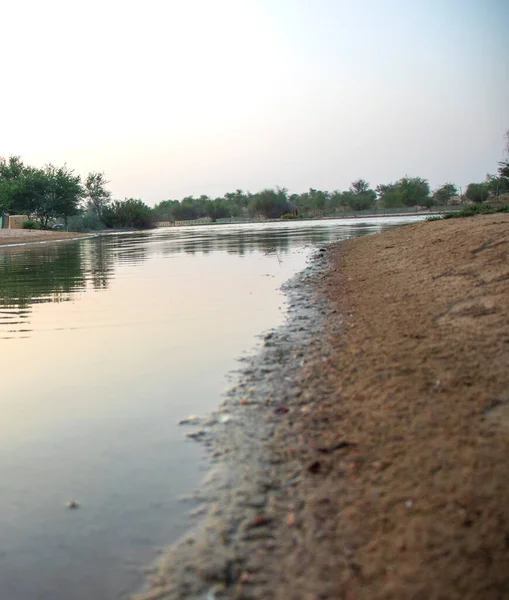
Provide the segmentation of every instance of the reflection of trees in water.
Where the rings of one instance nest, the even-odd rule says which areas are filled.
[[[87,279],[91,284],[94,289],[98,290],[107,288],[109,280],[113,272],[114,266],[114,259],[112,253],[106,244],[102,243],[102,238],[99,238],[84,245],[83,253],[84,259],[84,268],[87,275]]]
[[[0,325],[7,333],[28,331],[22,328],[29,318],[32,305],[41,303],[69,301],[71,296],[76,290],[83,289],[86,281],[81,254],[81,244],[46,244],[29,247],[4,249],[0,255]]]
[[[52,302],[60,303],[72,300],[73,295],[90,285],[95,289],[105,289],[114,267],[113,257],[108,249],[98,239],[72,243],[42,244],[12,248],[3,248],[0,254],[0,326],[18,326],[27,322],[33,305]]]
[[[193,254],[197,253],[206,254],[217,251],[222,251],[242,256],[254,252],[273,255],[279,259],[295,246],[318,245],[340,239],[344,239],[395,227],[395,223],[379,224],[362,222],[345,224],[339,222],[331,226],[314,222],[308,226],[282,227],[241,227],[234,229],[221,226],[181,230],[177,228],[132,234],[109,235],[73,243],[47,244],[3,249],[0,253],[0,326],[17,325],[27,321],[33,304],[49,302],[64,302],[72,299],[73,294],[90,286],[97,290],[106,289],[116,266],[120,263],[138,265],[147,260],[151,254],[168,255],[178,253]]]
[[[47,244],[28,247],[21,249],[5,249],[0,255],[0,307],[14,307],[23,308],[35,303],[54,302],[61,302],[67,300],[70,293],[83,288],[86,280],[83,268],[80,244],[66,244]]]
[[[151,233],[146,232],[141,233],[125,234],[113,234],[102,236],[95,240],[97,244],[104,248],[108,255],[110,255],[113,263],[120,262],[134,264],[144,262],[148,259],[148,249],[154,239]]]
[[[187,254],[206,253],[213,251],[224,251],[231,254],[243,255],[255,252],[286,254],[292,247],[308,243],[324,243],[330,240],[330,235],[328,231],[323,229],[305,229],[301,231],[294,229],[284,229],[248,230],[250,229],[232,231],[222,230],[220,225],[216,230],[200,231],[190,231],[180,232],[176,229],[169,230],[167,236],[162,235],[160,239],[165,242],[161,251],[165,255],[183,252]]]
[[[357,237],[385,229],[393,228],[400,225],[372,223],[364,221],[357,223],[347,223],[336,220],[332,226],[330,222],[309,222],[309,226],[302,226],[302,222],[293,226],[260,228],[247,225],[234,229],[220,225],[203,227],[199,226],[184,229],[178,228],[172,228],[162,229],[158,231],[155,238],[161,247],[160,251],[164,255],[179,253],[191,254],[200,253],[204,254],[215,251],[224,251],[231,254],[243,255],[255,252],[285,254],[293,247],[307,245],[318,245],[353,237]]]

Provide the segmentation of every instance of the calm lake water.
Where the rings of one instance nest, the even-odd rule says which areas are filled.
[[[420,219],[404,218],[168,228],[149,232],[111,235],[74,242],[0,248],[0,482],[0,598],[10,600],[109,600],[125,597],[142,583],[142,567],[156,558],[156,548],[174,542],[191,525],[186,516],[191,507],[180,498],[194,489],[204,475],[201,447],[184,437],[185,431],[176,422],[190,414],[205,414],[218,406],[227,375],[243,352],[254,351],[260,332],[279,325],[284,320],[284,300],[278,287],[304,266],[313,245],[368,234]],[[65,503],[72,498],[81,504],[79,510],[68,510]]]

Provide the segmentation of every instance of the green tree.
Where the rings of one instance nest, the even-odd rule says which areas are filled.
[[[401,192],[404,204],[409,207],[418,206],[428,206],[430,203],[430,189],[429,182],[425,179],[417,177],[411,178],[405,176],[400,180]]]
[[[369,183],[362,179],[353,181],[348,191],[343,193],[344,199],[349,206],[355,211],[374,209],[376,201],[376,192],[370,188]]]
[[[389,208],[401,207],[404,205],[401,187],[398,181],[395,183],[385,184],[381,184],[377,186],[376,191],[378,193],[380,202],[384,207]]]
[[[508,176],[503,176],[504,170],[503,166],[499,167],[499,173],[501,175],[497,177],[496,175],[487,174],[485,183],[486,183],[488,190],[490,195],[498,198],[499,196],[504,194],[509,193],[509,165],[507,168]],[[499,163],[499,165],[503,165],[503,163]]]
[[[104,187],[110,182],[105,179],[104,173],[96,172],[90,172],[87,176],[84,183],[84,198],[90,211],[94,213],[100,218],[104,207],[111,201],[111,192]]]
[[[0,210],[10,210],[15,200],[16,194],[18,192],[21,175],[25,172],[26,168],[20,157],[16,156],[11,156],[8,160],[0,159]]]
[[[489,185],[485,182],[481,183],[472,183],[468,185],[467,189],[465,194],[468,199],[474,202],[479,203],[483,202],[488,199],[489,195]]]
[[[284,214],[292,211],[292,208],[288,200],[287,190],[283,188],[269,189],[267,188],[254,195],[249,207],[250,212],[256,215],[263,216],[267,218],[278,218]]]
[[[180,206],[179,200],[164,200],[154,206],[153,210],[153,214],[156,221],[170,222],[174,222],[176,219],[174,212],[175,208]]]
[[[448,204],[451,198],[458,195],[458,191],[457,186],[451,183],[447,183],[434,190],[433,195],[434,204],[438,205],[443,206]]]
[[[205,204],[205,209],[206,215],[210,218],[212,222],[216,222],[217,218],[226,218],[232,216],[229,208],[228,201],[223,198],[218,198],[214,200],[208,200]]]
[[[145,204],[142,200],[130,198],[123,201],[113,201],[110,205],[103,207],[102,215],[103,221],[107,227],[114,228],[126,228],[147,229],[153,227],[155,218],[154,214],[151,208]]]
[[[56,167],[49,163],[42,171],[36,175],[40,178],[41,192],[35,199],[34,204],[34,213],[43,227],[47,227],[50,219],[57,218],[62,218],[66,223],[69,216],[77,214],[79,209],[79,204],[83,196],[84,192],[81,182],[80,176],[73,174],[73,171],[68,169],[66,165],[62,167]]]

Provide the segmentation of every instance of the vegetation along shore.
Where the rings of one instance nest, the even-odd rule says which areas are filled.
[[[497,174],[487,174],[484,182],[471,182],[464,190],[453,183],[448,182],[431,190],[428,179],[407,175],[394,182],[372,186],[364,179],[354,180],[348,189],[331,191],[312,188],[302,193],[291,193],[284,187],[267,188],[254,193],[238,189],[215,198],[204,195],[162,200],[151,208],[138,198],[113,199],[104,173],[92,172],[83,178],[65,165],[61,168],[50,164],[41,168],[25,164],[20,156],[11,156],[6,160],[0,158],[0,212],[3,218],[7,214],[27,216],[22,227],[37,230],[60,226],[67,231],[85,232],[111,228],[149,228],[160,222],[171,224],[178,222],[192,223],[201,220],[217,222],[223,219],[288,219],[344,216],[362,212],[394,212],[460,205],[467,203],[480,204],[489,201],[497,201],[509,193],[509,162],[500,161]]]
[[[239,382],[227,395],[221,407],[196,434],[210,449],[216,467],[197,497],[205,502],[208,515],[196,530],[168,553],[150,576],[147,592],[138,597],[146,600],[187,598],[368,599],[442,598],[503,599],[509,592],[509,467],[506,459],[509,451],[509,214],[495,214],[418,224],[329,247],[318,253],[311,267],[288,285],[290,308],[287,325],[267,335],[262,353],[246,364]]]

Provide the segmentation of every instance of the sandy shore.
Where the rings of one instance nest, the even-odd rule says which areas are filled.
[[[214,469],[197,497],[205,503],[198,512],[207,514],[193,533],[170,551],[152,573],[143,599],[228,598],[319,600],[332,599],[501,599],[509,596],[509,218],[501,215],[422,223],[344,243],[317,254],[311,267],[287,286],[291,307],[287,325],[266,336],[263,351],[244,365],[238,384],[228,393],[220,410],[192,433],[210,448]]]
[[[5,245],[20,244],[40,242],[57,241],[73,239],[77,239],[83,237],[89,237],[89,234],[84,234],[72,232],[50,231],[44,231],[20,229],[4,229],[0,228],[0,246]]]

